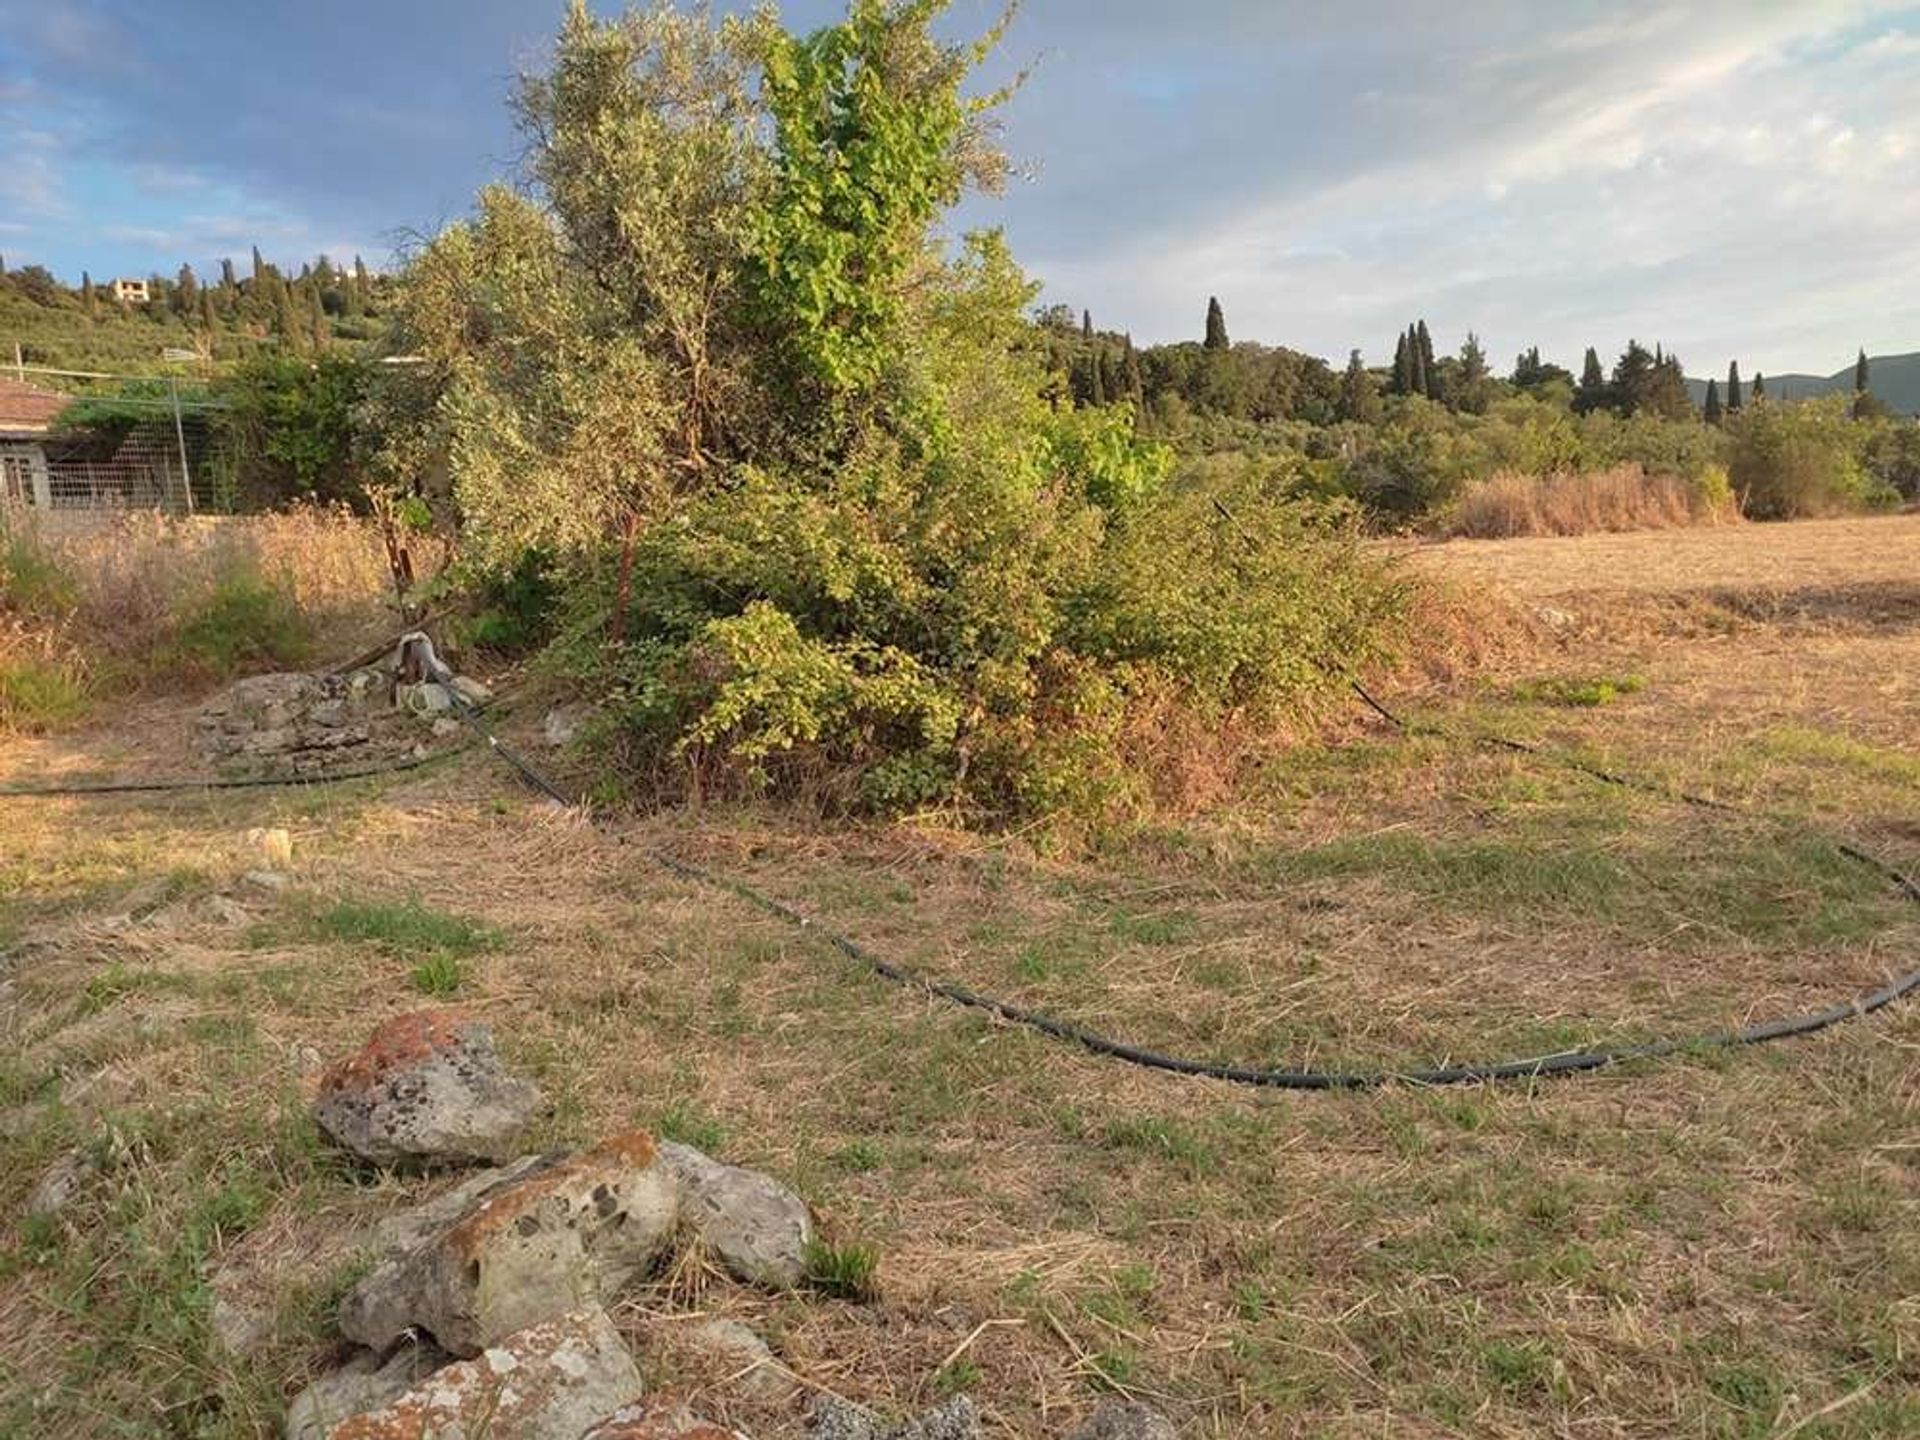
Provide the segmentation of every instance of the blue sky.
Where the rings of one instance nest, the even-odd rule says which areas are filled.
[[[968,202],[963,223],[999,223],[1046,292],[1148,342],[1198,336],[1208,294],[1220,295],[1234,336],[1292,344],[1339,361],[1356,344],[1379,363],[1408,319],[1425,316],[1445,349],[1474,328],[1498,363],[1533,342],[1571,366],[1589,343],[1611,356],[1630,335],[1678,350],[1692,371],[1838,369],[1855,353],[1920,350],[1920,4],[1871,0],[1630,0],[1542,5],[1532,0],[1182,0],[1028,0],[998,65],[1034,67],[1007,115],[1006,143],[1021,171],[1003,199]],[[517,143],[503,104],[515,71],[539,63],[561,0],[338,0],[298,6],[267,0],[0,0],[0,253],[77,278],[243,260],[251,243],[287,263],[321,252],[385,263],[398,245],[463,213],[476,187],[512,167]],[[954,29],[983,28],[996,10],[984,0],[955,0]],[[785,6],[797,27],[828,18],[828,0]]]

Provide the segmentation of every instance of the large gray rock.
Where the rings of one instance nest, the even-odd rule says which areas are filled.
[[[382,1165],[425,1165],[506,1159],[539,1106],[541,1095],[534,1083],[508,1074],[484,1023],[455,1010],[425,1010],[404,1015],[381,1026],[360,1053],[324,1075],[314,1112],[321,1129],[360,1158]]]
[[[661,1158],[678,1175],[682,1199],[682,1222],[737,1280],[774,1289],[793,1289],[805,1276],[807,1248],[813,1234],[811,1217],[804,1201],[769,1175],[721,1163],[688,1145],[662,1141]]]
[[[500,1339],[474,1357],[443,1366],[381,1405],[343,1420],[324,1432],[325,1440],[566,1440],[576,1440],[611,1414],[640,1400],[645,1386],[618,1333],[602,1309],[590,1308],[551,1317]]]
[[[679,1198],[674,1173],[659,1161],[651,1136],[635,1131],[611,1139],[584,1154],[519,1170],[507,1181],[478,1189],[465,1209],[448,1221],[445,1200],[363,1278],[342,1302],[338,1323],[343,1336],[382,1352],[409,1332],[424,1332],[450,1353],[469,1357],[506,1334],[612,1295],[665,1252],[675,1231]]]
[[[1072,1432],[1067,1440],[1176,1440],[1176,1430],[1171,1421],[1159,1411],[1144,1403],[1124,1400],[1108,1400],[1100,1404],[1086,1422]]]
[[[387,1359],[363,1351],[338,1368],[315,1379],[289,1403],[283,1429],[287,1440],[324,1440],[341,1422],[388,1405],[444,1364],[449,1358],[429,1344],[402,1344]]]

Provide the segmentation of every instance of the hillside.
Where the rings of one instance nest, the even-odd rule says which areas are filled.
[[[1920,351],[1910,353],[1869,357],[1869,389],[1894,412],[1903,415],[1920,415]],[[1790,373],[1765,376],[1768,395],[1776,399],[1801,400],[1832,393],[1852,393],[1854,366],[1851,362],[1830,376]],[[1706,379],[1687,379],[1688,393],[1696,406],[1703,404],[1707,386]],[[1744,377],[1750,385],[1750,373]]]

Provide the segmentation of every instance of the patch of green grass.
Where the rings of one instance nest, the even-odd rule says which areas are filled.
[[[1920,782],[1920,758],[1891,749],[1870,744],[1841,734],[1798,727],[1779,727],[1767,731],[1750,743],[1753,749],[1770,758],[1817,764],[1850,771],[1874,779]]]
[[[717,1151],[726,1143],[728,1132],[723,1123],[683,1102],[676,1102],[658,1116],[657,1130],[662,1137],[710,1153]]]
[[[878,1249],[874,1246],[851,1242],[838,1245],[815,1238],[807,1244],[804,1257],[806,1283],[815,1290],[834,1297],[855,1301],[869,1301],[877,1295],[877,1274],[880,1258]]]
[[[953,1396],[972,1389],[978,1385],[984,1377],[981,1367],[963,1356],[944,1367],[934,1376],[934,1387],[942,1396]]]
[[[0,733],[10,729],[34,734],[68,724],[85,714],[89,703],[88,688],[81,672],[71,663],[27,655],[0,657]]]
[[[880,1168],[884,1161],[884,1155],[879,1145],[871,1140],[860,1138],[849,1142],[834,1153],[833,1161],[844,1173],[855,1174],[870,1173]]]
[[[1552,1375],[1552,1357],[1539,1342],[1492,1340],[1482,1343],[1478,1350],[1481,1369],[1494,1386],[1512,1398],[1521,1399],[1549,1388]]]
[[[1595,708],[1607,705],[1622,697],[1640,692],[1647,685],[1644,677],[1634,674],[1585,677],[1573,676],[1544,677],[1518,684],[1512,689],[1513,698],[1521,702],[1577,708]]]
[[[370,944],[397,956],[440,955],[463,958],[499,949],[505,942],[504,932],[487,922],[426,906],[416,897],[400,902],[342,900],[314,913],[310,929],[323,938]]]
[[[1214,1149],[1188,1126],[1180,1121],[1151,1116],[1132,1116],[1110,1123],[1103,1132],[1103,1140],[1110,1148],[1145,1154],[1172,1162],[1192,1174],[1204,1173],[1214,1167],[1217,1157]]]
[[[432,955],[414,967],[409,973],[409,981],[415,990],[425,995],[439,997],[451,996],[459,990],[464,980],[463,968],[460,960],[450,953],[443,952]]]

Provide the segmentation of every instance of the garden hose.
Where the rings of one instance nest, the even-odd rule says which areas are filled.
[[[1524,1058],[1440,1067],[1366,1070],[1263,1068],[1179,1057],[1117,1040],[1070,1021],[904,967],[751,886],[653,849],[648,858],[675,877],[724,891],[800,931],[819,935],[828,945],[882,979],[1080,1047],[1093,1054],[1152,1070],[1261,1088],[1304,1090],[1363,1090],[1394,1084],[1442,1086],[1531,1079],[1588,1072],[1638,1060],[1758,1044],[1807,1035],[1878,1011],[1920,988],[1920,969],[1911,970],[1879,988],[1817,1010],[1742,1027],[1638,1043],[1564,1051]],[[472,747],[432,756],[416,757],[387,766],[321,776],[174,782],[116,782],[40,788],[0,787],[0,798],[318,784],[403,772]],[[473,706],[450,684],[451,674],[422,632],[401,639],[448,689],[455,715],[528,786],[565,808],[577,802],[497,735]],[[1605,783],[1661,795],[1701,807],[1729,811],[1731,805],[1604,769],[1524,741],[1485,735],[1483,742],[1555,763]],[[1851,842],[1837,842],[1838,852],[1886,878],[1909,901],[1920,905],[1920,883]],[[1401,733],[1454,736],[1440,727],[1417,727],[1378,701],[1354,676],[1340,672],[1360,700]]]

